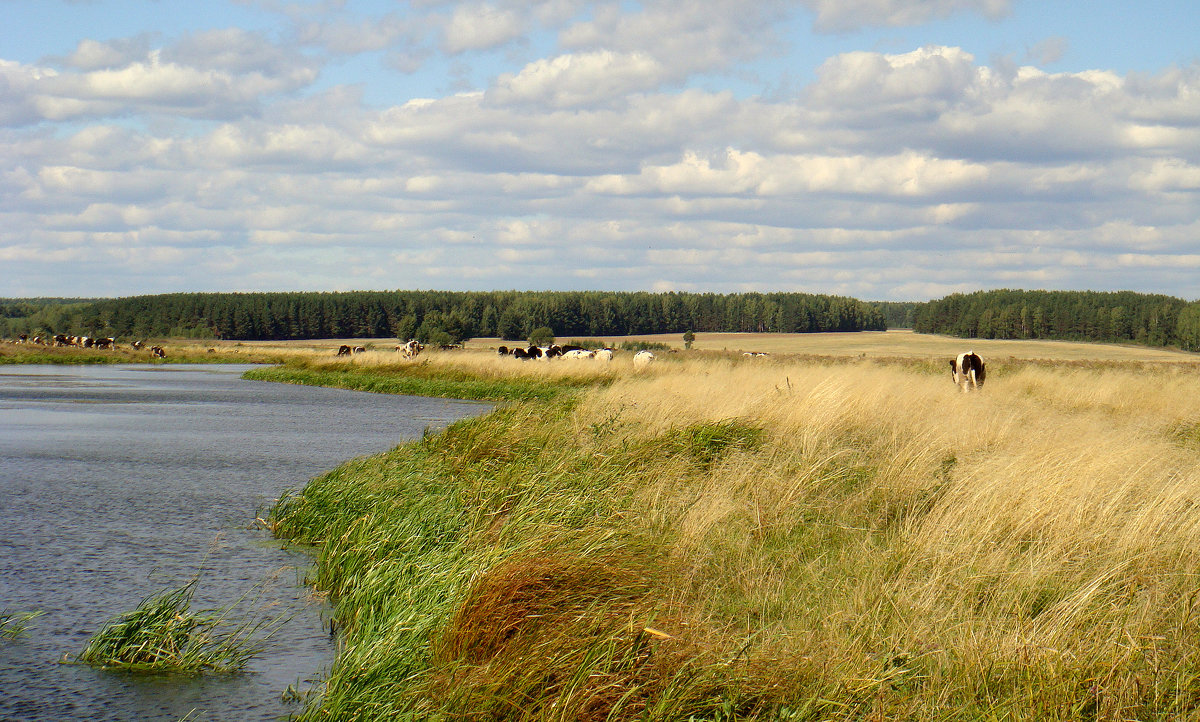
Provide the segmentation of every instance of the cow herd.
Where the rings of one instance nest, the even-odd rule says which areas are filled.
[[[402,344],[395,346],[395,351],[400,354],[403,358],[408,359],[414,358],[424,350],[425,346],[414,340],[410,340]],[[350,356],[366,352],[368,350],[363,346],[339,345],[336,356]]]
[[[54,347],[71,347],[85,349],[108,350],[116,350],[120,348],[115,337],[96,337],[59,334],[42,336],[38,335],[20,334],[13,342],[19,344],[29,344]],[[161,346],[154,346],[149,349],[154,358],[166,358],[166,352]],[[129,347],[136,352],[145,348],[145,341],[131,341]]]
[[[612,348],[587,349],[581,346],[567,344],[563,345],[551,344],[547,346],[530,345],[528,348],[499,346],[497,351],[500,356],[511,356],[522,361],[535,360],[548,360],[559,358],[570,360],[593,360],[607,363],[612,361],[615,352]]]

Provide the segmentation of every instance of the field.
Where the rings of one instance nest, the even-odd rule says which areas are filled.
[[[318,546],[317,586],[335,603],[340,631],[340,658],[306,717],[313,719],[712,720],[983,720],[1012,719],[1174,720],[1200,718],[1200,369],[1192,355],[1132,347],[1018,342],[972,342],[891,332],[882,334],[697,339],[730,351],[663,353],[651,368],[635,373],[625,352],[611,363],[521,363],[486,350],[430,353],[404,364],[385,351],[340,361],[319,350],[277,372],[291,380],[361,387],[423,378],[453,396],[455,385],[488,381],[499,410],[384,454],[350,462],[280,500],[271,517],[278,536]],[[963,394],[950,382],[946,359],[969,346],[990,360],[988,383],[981,393]],[[772,352],[767,359],[743,359],[738,348]],[[547,393],[522,397],[531,384]]]

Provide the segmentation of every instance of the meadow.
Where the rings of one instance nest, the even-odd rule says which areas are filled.
[[[315,585],[335,606],[341,651],[306,719],[717,720],[1013,719],[1175,720],[1200,717],[1200,371],[1194,355],[1135,347],[1027,342],[975,342],[888,332],[865,346],[868,334],[796,338],[790,354],[751,340],[769,358],[745,359],[722,339],[720,350],[666,353],[648,370],[635,373],[625,352],[610,364],[518,362],[485,349],[426,354],[407,364],[382,351],[340,361],[317,351],[282,368],[295,381],[365,384],[413,377],[434,382],[449,396],[458,384],[488,381],[498,410],[377,456],[351,461],[279,500],[269,520],[277,536],[316,548]],[[989,380],[981,393],[961,394],[949,379],[948,358],[969,345],[989,359]],[[547,393],[521,395],[532,383]]]

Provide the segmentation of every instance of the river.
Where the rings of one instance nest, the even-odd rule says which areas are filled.
[[[0,366],[0,613],[43,611],[18,638],[0,638],[0,720],[178,720],[184,717],[210,722],[278,719],[301,708],[282,698],[289,689],[303,693],[326,673],[336,648],[327,631],[327,611],[302,583],[312,557],[285,548],[253,522],[280,494],[347,459],[384,450],[465,417],[486,412],[490,404],[389,395],[241,380],[245,366]],[[254,589],[266,590],[255,602],[273,618],[288,619],[243,673],[228,675],[137,675],[102,671],[59,661],[82,650],[91,635],[107,621],[164,588],[178,586],[200,574],[193,608],[204,609],[231,603]]]

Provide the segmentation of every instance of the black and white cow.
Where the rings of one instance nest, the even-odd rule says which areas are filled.
[[[151,353],[154,358],[166,358],[166,354],[164,349],[159,346],[153,346],[151,349]]]
[[[977,390],[983,386],[986,376],[986,370],[984,362],[979,356],[972,351],[968,351],[961,354],[954,360],[950,361],[951,370],[954,381],[965,393],[973,389]]]
[[[348,345],[340,345],[337,352],[337,356],[346,356],[352,354],[352,348]]]

